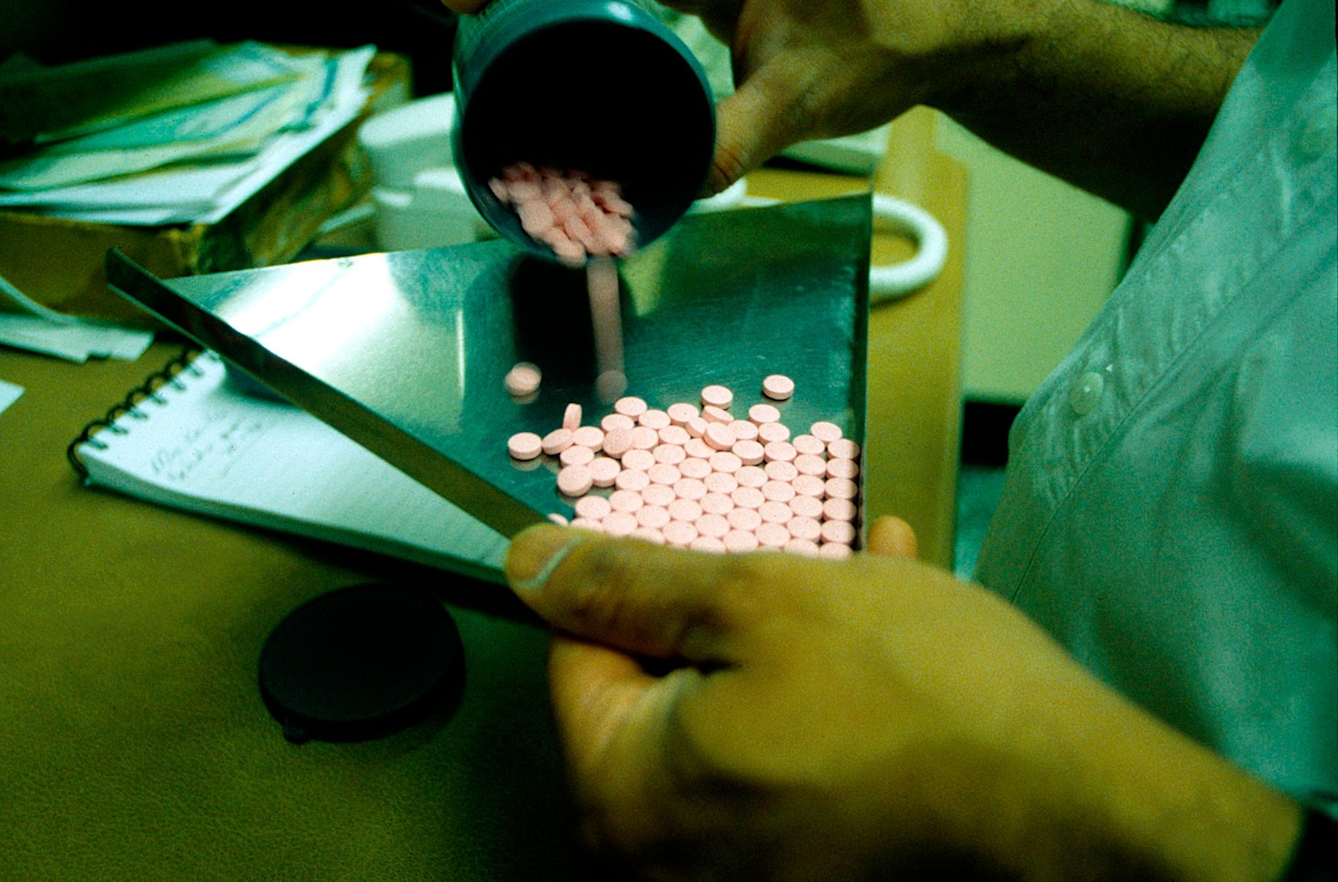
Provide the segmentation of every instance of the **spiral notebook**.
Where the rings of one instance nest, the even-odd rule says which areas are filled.
[[[134,390],[104,417],[89,424],[67,449],[70,462],[87,483],[169,507],[370,550],[500,583],[508,540],[311,415],[287,403],[245,391],[215,352],[187,351]]]

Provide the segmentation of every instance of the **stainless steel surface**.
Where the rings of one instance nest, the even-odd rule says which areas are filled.
[[[585,274],[527,256],[502,240],[456,247],[367,255],[160,282],[115,251],[108,256],[108,282],[116,290],[508,537],[552,512],[571,516],[572,506],[555,491],[554,463],[537,461],[517,466],[506,453],[506,438],[519,430],[544,434],[560,425],[567,403],[580,403],[590,424],[611,409],[596,396],[594,350]],[[863,445],[864,433],[870,210],[867,195],[686,217],[667,235],[620,266],[627,392],[660,407],[697,399],[703,385],[720,382],[736,391],[736,411],[760,399],[763,376],[781,372],[796,380],[796,396],[780,406],[786,423],[800,429],[819,419],[831,420]],[[503,376],[518,361],[530,361],[543,368],[543,383],[535,401],[518,404],[503,389]]]

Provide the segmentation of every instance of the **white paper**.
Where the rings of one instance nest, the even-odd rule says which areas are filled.
[[[40,317],[0,314],[0,343],[83,364],[89,357],[114,358],[130,361],[138,359],[153,341],[153,332],[84,323],[68,324],[56,323]]]

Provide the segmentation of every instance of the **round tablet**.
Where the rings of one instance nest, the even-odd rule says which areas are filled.
[[[827,542],[820,545],[819,553],[821,557],[832,559],[843,559],[852,556],[852,550],[849,545],[842,543]]]
[[[610,457],[618,459],[625,455],[631,449],[632,441],[632,430],[625,428],[614,428],[605,435],[602,446],[602,451]]]
[[[547,519],[560,526],[569,526],[570,524],[567,518],[560,514],[556,513],[550,513]]]
[[[849,545],[854,541],[856,534],[854,526],[847,521],[827,520],[822,523],[822,537],[825,542]]]
[[[559,455],[559,461],[564,466],[585,465],[592,461],[595,455],[593,450],[589,447],[572,445],[563,450]]]
[[[597,457],[586,466],[591,476],[593,486],[604,488],[613,486],[617,476],[622,471],[618,461],[607,457]]]
[[[656,463],[653,454],[648,450],[641,450],[633,448],[624,454],[621,461],[623,465],[624,469],[632,469],[644,472]]]
[[[779,442],[787,441],[791,435],[789,428],[783,424],[778,422],[772,423],[764,423],[758,426],[758,440],[764,443]]]
[[[600,422],[600,426],[606,433],[618,430],[625,430],[630,434],[631,429],[635,427],[636,423],[632,418],[620,413],[611,413],[604,416]]]
[[[523,461],[535,459],[542,453],[542,440],[538,434],[530,432],[520,432],[513,435],[508,439],[507,446],[508,452],[512,458]]]
[[[734,473],[719,471],[713,471],[702,480],[708,491],[727,495],[737,489],[739,483]]]
[[[827,498],[840,498],[854,500],[858,495],[858,487],[852,480],[840,478],[828,478],[824,484],[824,493]]]
[[[662,443],[653,448],[651,452],[656,461],[666,463],[672,465],[679,465],[687,459],[687,454],[681,446]]]
[[[699,438],[692,438],[683,446],[686,454],[691,458],[709,459],[715,451],[706,442]]]
[[[754,423],[747,420],[734,420],[727,425],[737,440],[756,440],[758,436],[758,426]]]
[[[662,533],[658,529],[641,526],[630,534],[630,538],[634,538],[649,542],[656,545],[665,545],[666,541]]]
[[[652,484],[660,484],[672,487],[678,481],[682,478],[682,474],[675,466],[665,463],[656,463],[645,471]]]
[[[639,492],[645,489],[651,483],[645,471],[627,469],[624,462],[624,469],[616,476],[614,486],[620,490]]]
[[[728,409],[731,405],[734,397],[732,391],[723,385],[712,384],[702,388],[700,395],[703,405],[712,406],[724,409]]]
[[[680,402],[670,405],[666,410],[673,425],[682,427],[686,425],[689,421],[699,416],[699,411],[694,405]]]
[[[793,464],[799,473],[822,477],[826,475],[827,463],[822,457],[808,454],[801,454],[795,457]]]
[[[734,529],[753,533],[762,522],[757,510],[737,507],[726,513],[726,518]]]
[[[643,505],[635,513],[639,524],[644,527],[660,530],[673,519],[665,507],[657,505]]]
[[[826,443],[811,434],[803,434],[795,436],[791,442],[798,453],[810,455],[825,455],[827,448]]]
[[[797,517],[807,517],[816,521],[822,519],[824,511],[823,503],[813,496],[801,495],[796,495],[787,502]]]
[[[637,424],[659,431],[671,425],[671,421],[668,415],[665,411],[654,409],[648,409],[637,417]]]
[[[610,501],[600,496],[586,495],[576,500],[574,507],[577,517],[600,521],[612,511]]]
[[[613,511],[601,521],[601,525],[607,534],[618,537],[628,536],[639,527],[635,516],[627,512]]]
[[[717,423],[722,424],[726,426],[734,422],[734,417],[725,409],[708,405],[703,408],[702,413],[702,418],[706,424]]]
[[[549,455],[557,455],[572,445],[571,431],[565,428],[558,428],[544,436],[542,440],[542,452]]]
[[[729,495],[737,508],[757,509],[767,500],[760,490],[756,488],[740,486]]]
[[[667,544],[680,547],[688,547],[697,537],[697,531],[691,523],[676,520],[672,520],[661,529]]]
[[[714,472],[708,460],[691,457],[684,459],[680,462],[675,464],[683,476],[703,480]]]
[[[792,462],[780,461],[767,462],[764,468],[764,472],[768,479],[784,482],[793,482],[799,475],[799,471]]]
[[[733,553],[741,553],[756,550],[758,546],[757,536],[750,530],[731,529],[722,539],[727,551]]]
[[[642,496],[647,506],[666,507],[677,498],[670,485],[652,483],[641,491]]]
[[[788,377],[780,374],[773,374],[764,378],[762,385],[762,391],[765,396],[774,400],[787,400],[792,396],[795,390],[794,381]]]
[[[764,460],[764,447],[755,440],[738,440],[731,450],[741,461],[745,465],[756,466]]]
[[[787,503],[797,495],[791,483],[772,480],[770,480],[760,488],[767,500],[772,501]]]
[[[727,549],[721,539],[710,536],[700,535],[688,545],[688,548],[694,551],[700,551],[710,553],[725,553]]]
[[[821,478],[816,476],[798,475],[791,480],[791,484],[794,488],[797,495],[821,500],[825,495],[825,481]]]
[[[727,493],[707,492],[699,502],[705,514],[725,515],[735,507],[733,502]]]
[[[833,458],[854,460],[858,459],[860,452],[860,446],[852,440],[845,438],[837,438],[827,444],[827,452]]]
[[[719,451],[711,455],[708,461],[714,470],[720,472],[732,474],[738,471],[742,466],[742,462],[737,455],[729,451]]]
[[[789,462],[794,460],[797,455],[794,446],[784,441],[773,441],[764,446],[764,455],[767,462],[776,461]]]
[[[735,435],[724,423],[708,423],[702,439],[717,450],[728,450],[735,445],[736,440]]]
[[[534,394],[539,388],[541,384],[541,370],[535,365],[528,362],[519,362],[510,369],[504,378],[504,385],[508,393],[516,397],[524,397]]]
[[[820,549],[817,543],[807,539],[793,538],[784,546],[783,550],[787,552],[816,557],[820,555]]]
[[[820,421],[812,424],[810,431],[811,434],[820,439],[825,443],[829,443],[842,437],[843,433],[839,426],[833,423],[825,421]]]
[[[648,427],[638,425],[632,429],[632,447],[638,449],[650,450],[659,445],[660,441],[657,431]]]
[[[677,446],[682,446],[688,443],[692,437],[685,428],[679,425],[670,425],[663,428],[658,431],[659,437],[662,444],[669,444]]]
[[[817,542],[821,539],[822,532],[821,523],[815,519],[803,516],[794,516],[786,524],[787,528],[793,538]]]
[[[766,501],[759,507],[758,511],[764,523],[786,524],[793,518],[794,514],[788,505],[782,502]]]
[[[759,488],[769,480],[768,472],[762,468],[755,466],[743,466],[733,475],[739,486],[745,486]]]
[[[791,539],[790,535],[785,526],[776,523],[762,522],[755,531],[760,547],[780,549],[784,547]]]
[[[857,515],[857,508],[852,500],[836,498],[827,500],[822,506],[824,518],[828,520],[845,521],[853,521]]]
[[[557,486],[562,493],[571,497],[581,496],[590,490],[593,484],[593,478],[588,467],[584,465],[571,465],[563,468],[557,476]]]
[[[643,399],[633,396],[627,396],[618,399],[613,405],[615,412],[634,418],[638,417],[648,409],[648,405]]]
[[[780,420],[780,412],[776,407],[764,403],[760,403],[749,408],[748,415],[750,421],[758,425],[777,422]]]
[[[702,481],[691,478],[682,478],[671,486],[676,496],[681,499],[699,500],[706,495],[707,490],[706,486]]]
[[[708,424],[707,420],[700,416],[690,419],[684,426],[690,437],[694,439],[700,439],[704,434]]]
[[[718,514],[704,513],[693,522],[700,536],[708,536],[713,538],[720,539],[730,530],[730,526],[726,518]]]
[[[574,403],[569,403],[565,409],[562,423],[562,427],[571,431],[580,427],[582,419],[583,413],[581,405]]]
[[[848,459],[838,458],[827,461],[825,472],[827,477],[838,478],[843,478],[852,480],[858,476],[860,470],[858,465],[854,460]]]
[[[608,503],[614,511],[634,513],[644,505],[643,498],[639,492],[628,490],[616,490],[608,497]]]
[[[572,443],[577,446],[587,447],[593,450],[597,450],[602,448],[605,432],[596,426],[581,426],[572,432]]]

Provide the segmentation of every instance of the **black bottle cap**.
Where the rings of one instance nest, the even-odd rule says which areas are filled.
[[[339,589],[317,597],[293,611],[269,634],[259,660],[259,687],[268,710],[283,727],[285,738],[297,744],[311,739],[339,742],[367,740],[391,734],[422,721],[430,712],[459,697],[463,684],[464,664],[459,632],[451,615],[439,601],[421,590],[396,585],[364,584]]]

